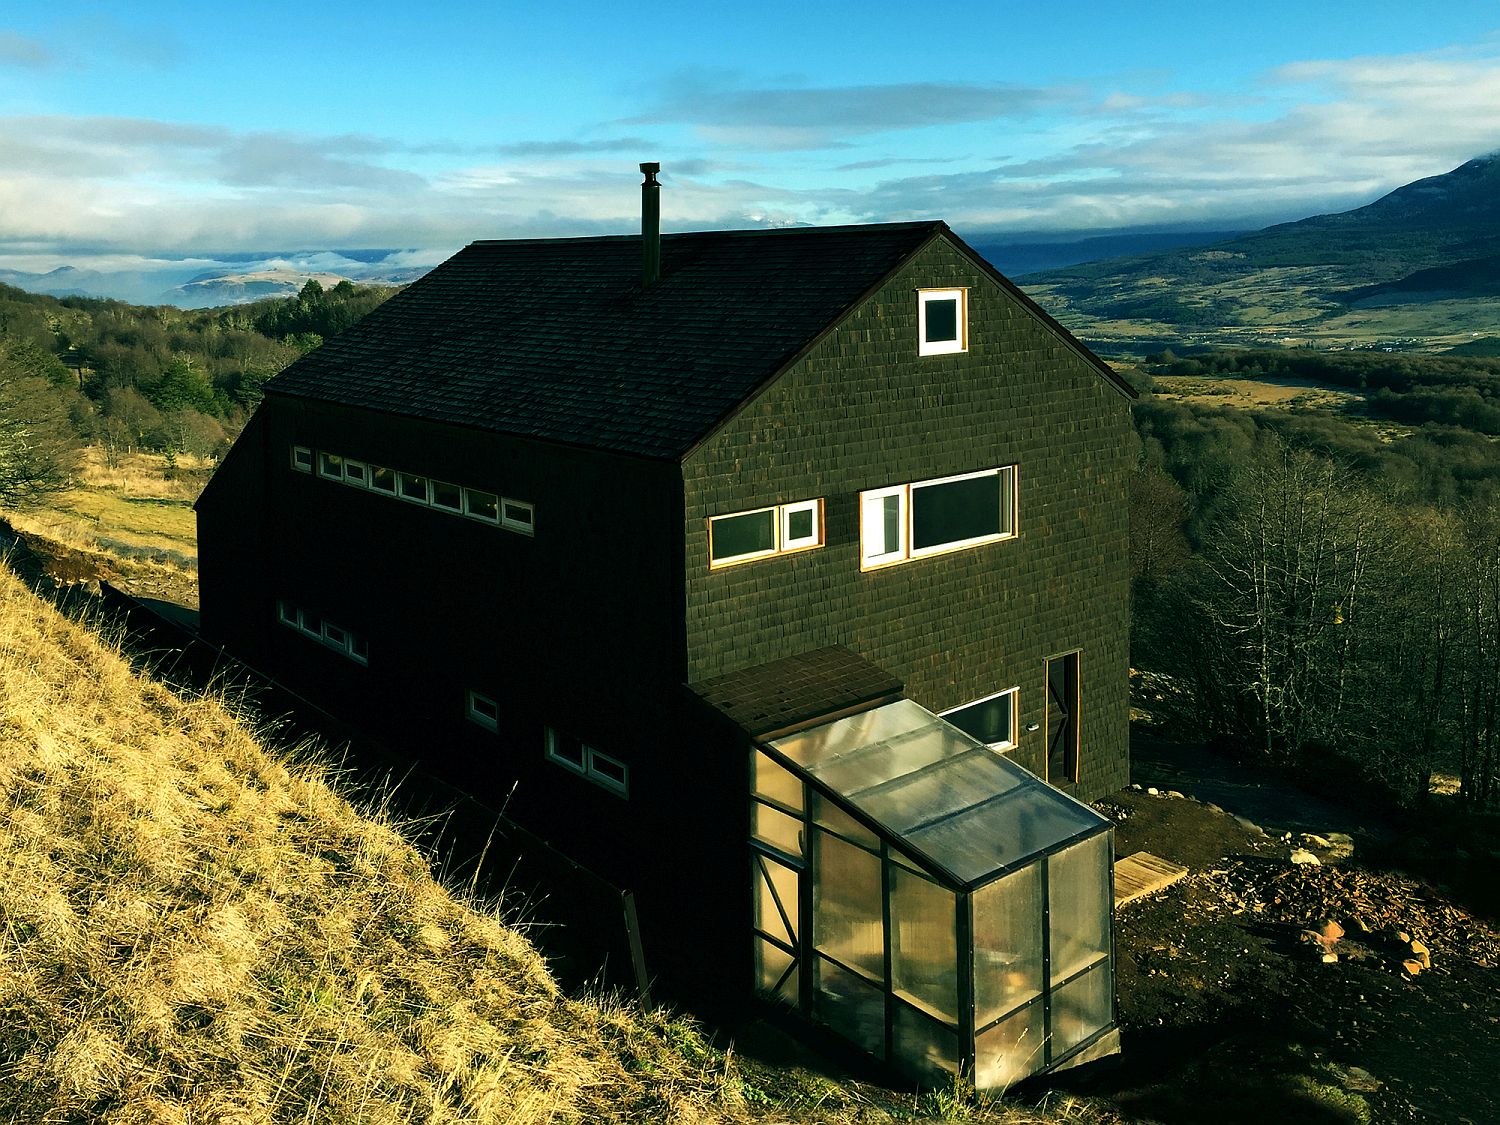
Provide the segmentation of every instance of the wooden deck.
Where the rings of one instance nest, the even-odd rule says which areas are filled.
[[[1167,861],[1141,850],[1115,862],[1114,869],[1114,905],[1117,909],[1125,904],[1169,886],[1187,874],[1187,868]]]

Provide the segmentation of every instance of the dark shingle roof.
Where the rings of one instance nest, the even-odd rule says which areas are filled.
[[[759,737],[837,714],[873,706],[899,698],[903,688],[901,680],[842,646],[834,645],[692,683],[689,689],[753,736]]]
[[[654,457],[679,457],[939,231],[948,231],[941,222],[663,235],[661,281],[645,290],[640,287],[641,249],[639,237],[475,242],[269,382],[267,391]]]

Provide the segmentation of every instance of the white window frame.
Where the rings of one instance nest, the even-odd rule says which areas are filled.
[[[1010,727],[1007,739],[997,742],[984,743],[989,749],[1001,752],[1014,749],[1018,742],[1019,732],[1019,686],[1014,686],[964,703],[939,713],[941,717],[946,717],[1004,696],[1010,696]]]
[[[860,492],[860,545],[862,569],[872,569],[907,560],[910,531],[909,520],[909,485],[897,485]],[[894,549],[872,550],[870,534],[877,525],[881,533],[880,547],[885,547],[884,534],[885,527],[884,518],[885,500],[890,497],[898,497],[898,542]],[[879,516],[878,525],[870,516],[871,507],[878,505]]]
[[[357,663],[366,666],[369,662],[368,644],[364,638],[321,617],[317,618],[317,628],[309,626],[306,611],[282,599],[277,599],[277,615],[279,622],[307,638],[335,651]]]
[[[343,478],[345,483],[357,488],[367,488],[369,483],[369,466],[363,462],[346,458],[343,461]]]
[[[806,500],[784,503],[708,517],[708,545],[710,569],[716,570],[766,558],[817,548],[824,545],[824,498],[818,497]],[[770,549],[751,552],[719,559],[713,557],[713,524],[723,520],[760,514],[771,512],[772,530],[772,545]],[[790,514],[800,511],[811,511],[813,516],[813,530],[811,536],[794,538],[789,533]]]
[[[344,478],[343,465],[343,458],[339,455],[324,451],[319,451],[317,455],[317,475],[322,478],[342,482]],[[337,472],[330,471],[329,465],[336,462]]]
[[[463,491],[463,514],[468,517],[494,526],[499,523],[501,509],[500,505],[502,499],[499,495],[482,490],[465,487]],[[490,515],[481,510],[477,509],[471,499],[477,496],[487,497],[493,502],[494,510],[494,515]]]
[[[860,534],[861,570],[869,570],[1013,538],[1018,534],[1018,467],[1013,464],[971,472],[864,491],[860,492]],[[913,508],[920,489],[989,476],[996,477],[1000,484],[1003,504],[1001,527],[998,532],[916,548],[912,544]],[[869,514],[871,505],[891,496],[899,496],[899,549],[872,553],[868,534],[873,530]]]
[[[397,471],[397,488],[396,497],[408,503],[430,506],[430,502],[432,493],[431,478],[423,474]],[[423,486],[423,495],[419,497],[407,495],[405,484],[407,480],[416,481],[421,481]]]
[[[396,470],[383,466],[367,464],[367,489],[387,496],[399,498],[399,474]],[[376,484],[376,472],[390,473],[391,487],[388,489]]]
[[[919,355],[933,355],[962,353],[968,350],[967,288],[945,288],[941,289],[922,289],[917,291],[918,303],[918,333]],[[927,341],[927,306],[931,301],[956,301],[956,339],[950,340]]]
[[[439,481],[428,477],[428,495],[431,506],[438,510],[458,514],[463,513],[463,490],[461,486],[445,481]],[[456,494],[456,503],[451,505],[438,502],[438,485],[443,485],[454,490]]]
[[[510,531],[530,536],[535,535],[535,506],[529,502],[502,496],[499,500],[499,522],[501,527]],[[525,520],[517,520],[509,513],[509,509],[524,510],[529,518]]]
[[[469,719],[478,725],[493,732],[498,732],[499,707],[497,702],[492,698],[472,690],[466,692],[466,712]]]
[[[808,500],[778,505],[778,547],[781,554],[818,547],[823,544],[823,528],[822,497]],[[812,516],[812,531],[808,537],[794,537],[790,530],[790,521],[793,514],[805,511],[810,512]]]
[[[292,445],[290,453],[291,467],[297,471],[312,474],[316,460],[314,452],[310,447]],[[300,455],[305,455],[307,463],[303,464],[299,460]]]
[[[551,727],[544,727],[546,759],[618,796],[629,799],[629,768],[624,762],[593,747],[579,739],[564,734]],[[568,738],[579,746],[581,751],[581,762],[573,759],[560,752],[558,746],[562,738]],[[601,762],[607,769],[612,767],[618,771],[618,776],[600,769]]]

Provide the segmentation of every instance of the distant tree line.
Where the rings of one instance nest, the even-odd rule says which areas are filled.
[[[311,279],[295,297],[209,310],[133,306],[113,300],[50,297],[0,285],[0,503],[30,502],[70,477],[72,450],[85,443],[96,443],[111,457],[136,450],[211,455],[222,453],[261,398],[263,384],[296,357],[349,326],[392,294],[388,287],[360,287],[344,281],[327,290]]]
[[[1141,451],[1131,490],[1134,659],[1140,667],[1167,674],[1187,701],[1190,720],[1205,738],[1298,766],[1336,761],[1359,768],[1404,800],[1422,800],[1436,771],[1456,773],[1462,799],[1473,809],[1500,806],[1500,446],[1482,430],[1425,420],[1405,433],[1326,411],[1257,411],[1159,400],[1150,394],[1150,373],[1291,376],[1328,382],[1329,369],[1400,395],[1485,390],[1500,364],[1370,356],[1234,353],[1155,362],[1135,379],[1144,393],[1134,408]]]

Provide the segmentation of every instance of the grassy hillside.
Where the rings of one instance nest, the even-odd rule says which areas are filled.
[[[565,996],[528,940],[483,905],[461,901],[433,879],[425,858],[389,823],[362,815],[325,783],[316,767],[278,759],[219,701],[182,699],[133,670],[85,629],[61,616],[0,566],[0,939],[0,1120],[22,1122],[333,1122],[743,1121],[761,1119],[834,1122],[927,1118],[1013,1122],[1045,1120],[1027,1111],[969,1105],[952,1094],[920,1098],[855,1090],[803,1072],[748,1065],[711,1047],[694,1025],[663,1012],[642,1014],[615,1002]]]

